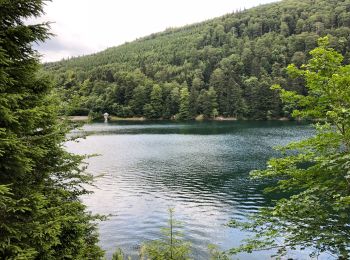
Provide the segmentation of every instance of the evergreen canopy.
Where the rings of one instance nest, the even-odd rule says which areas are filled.
[[[292,111],[281,103],[277,94],[269,88],[276,82],[284,88],[305,94],[306,90],[298,81],[290,79],[284,68],[292,62],[299,66],[310,58],[309,52],[316,47],[318,38],[329,35],[330,45],[343,55],[345,63],[349,64],[350,44],[350,0],[285,0],[281,1],[230,14],[200,23],[178,28],[173,28],[94,54],[53,63],[46,64],[45,67],[55,79],[59,95],[62,100],[61,113],[73,115],[87,115],[89,111],[101,113],[107,112],[122,117],[139,116],[165,118],[171,118],[184,112],[190,115],[181,118],[193,118],[202,113],[206,117],[219,116],[258,119],[269,119],[289,116]],[[188,88],[190,104],[187,111],[181,111],[177,95],[172,95],[172,91],[177,88]],[[152,112],[153,105],[152,94],[155,84],[160,87],[161,103],[157,102],[157,110]],[[188,106],[182,103],[181,107]]]
[[[33,42],[44,41],[49,35],[48,24],[27,25],[23,20],[35,16],[42,15],[44,0],[0,0],[0,259],[98,259],[102,257],[103,253],[97,245],[96,226],[91,222],[96,218],[87,213],[85,206],[79,201],[79,196],[88,192],[82,186],[91,180],[90,176],[81,171],[80,165],[82,157],[73,155],[66,152],[63,145],[68,128],[59,121],[57,114],[58,102],[51,97],[52,85],[48,79],[38,72],[39,68],[38,55],[32,48]]]

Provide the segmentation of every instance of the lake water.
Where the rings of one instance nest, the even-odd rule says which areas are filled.
[[[277,154],[272,147],[311,136],[313,130],[308,125],[292,122],[255,122],[245,121],[225,122],[197,122],[185,123],[163,122],[139,122],[97,123],[85,125],[83,129],[89,136],[78,143],[67,143],[68,150],[80,154],[100,154],[100,156],[90,158],[88,171],[99,177],[95,180],[94,194],[82,198],[92,213],[111,214],[108,220],[100,224],[100,232],[101,246],[106,250],[108,259],[118,246],[127,254],[136,257],[141,243],[145,241],[160,238],[160,228],[166,225],[168,217],[167,209],[171,207],[175,209],[175,217],[184,224],[184,238],[192,243],[193,259],[208,259],[208,244],[215,244],[224,250],[237,246],[247,234],[224,226],[232,218],[246,219],[248,215],[257,211],[260,207],[268,204],[268,198],[262,194],[262,190],[265,184],[258,181],[249,179],[248,174],[253,169],[263,168],[268,158]],[[269,252],[253,254],[240,254],[239,259],[269,259]]]

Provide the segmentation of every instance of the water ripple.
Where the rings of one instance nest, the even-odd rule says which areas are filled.
[[[129,255],[136,257],[143,241],[160,238],[160,228],[166,225],[168,220],[167,209],[173,206],[177,220],[183,221],[185,238],[191,241],[194,259],[208,259],[207,246],[211,243],[219,244],[223,250],[237,245],[248,234],[228,228],[224,225],[233,217],[245,220],[249,214],[256,212],[261,207],[269,203],[262,193],[265,183],[249,180],[248,175],[250,170],[264,167],[266,160],[275,153],[272,147],[308,136],[313,132],[309,127],[293,123],[275,122],[239,122],[178,123],[165,123],[155,122],[151,124],[134,122],[118,124],[93,124],[84,126],[83,130],[90,135],[79,143],[67,143],[68,150],[77,153],[91,154],[96,153],[101,155],[89,159],[88,171],[97,176],[95,183],[94,194],[83,197],[84,201],[93,213],[111,214],[108,220],[100,224],[101,243],[109,258],[116,247],[121,247]],[[263,259],[253,255],[241,255],[240,259]]]

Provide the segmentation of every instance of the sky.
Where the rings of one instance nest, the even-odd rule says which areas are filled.
[[[29,20],[29,23],[33,23],[47,21],[51,22],[51,32],[55,34],[51,39],[34,47],[42,54],[42,61],[46,62],[60,60],[64,58],[89,54],[104,50],[104,49],[122,44],[150,34],[162,31],[170,27],[178,27],[211,19],[234,11],[276,1],[277,0],[158,0],[52,0],[52,2],[46,2],[44,9],[46,14],[39,18]]]

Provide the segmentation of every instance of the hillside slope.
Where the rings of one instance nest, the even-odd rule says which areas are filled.
[[[343,54],[347,64],[350,60],[350,0],[285,0],[281,2],[264,5],[204,22],[176,29],[171,29],[116,47],[94,54],[53,63],[45,64],[45,69],[55,77],[59,96],[63,99],[62,112],[72,115],[80,115],[92,112],[106,112],[123,117],[138,116],[145,116],[149,118],[171,118],[190,119],[201,113],[206,117],[220,116],[263,119],[288,116],[291,108],[283,107],[275,93],[269,89],[272,84],[279,83],[284,87],[303,93],[304,89],[302,82],[288,79],[284,69],[289,63],[302,64],[308,59],[310,50],[316,47],[318,37],[330,34],[331,46]]]

